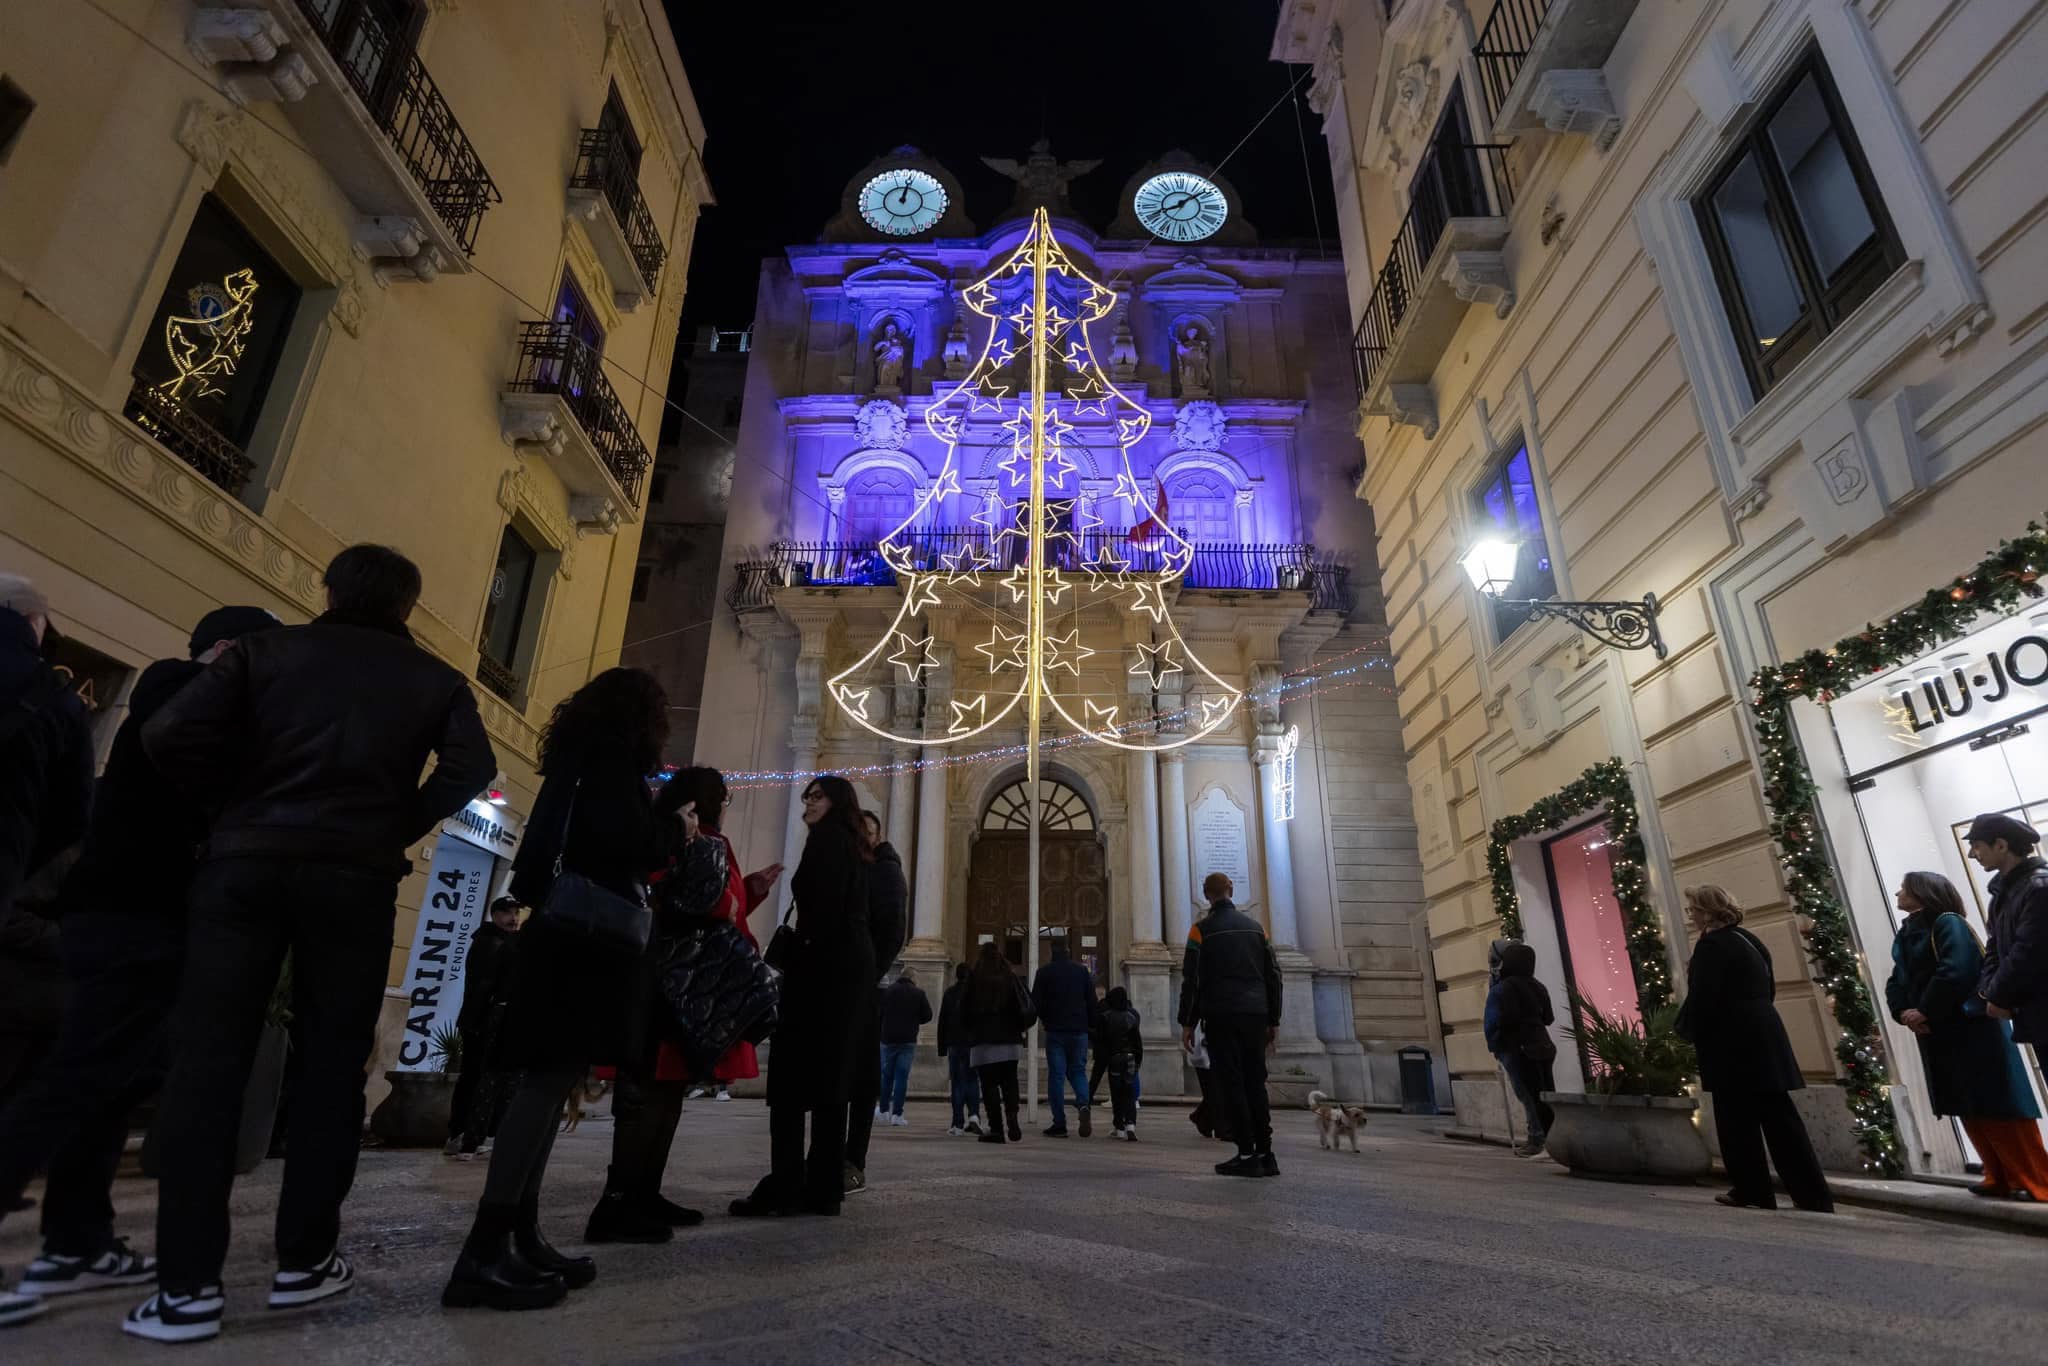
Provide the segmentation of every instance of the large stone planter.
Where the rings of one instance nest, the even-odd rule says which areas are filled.
[[[370,1128],[387,1147],[441,1147],[447,1139],[456,1073],[390,1070],[384,1074],[392,1089],[371,1115]]]
[[[1547,1136],[1546,1152],[1575,1174],[1613,1179],[1692,1181],[1709,1173],[1711,1164],[1707,1146],[1694,1121],[1699,1105],[1693,1098],[1614,1096],[1545,1092],[1542,1098],[1553,1107],[1555,1117]]]

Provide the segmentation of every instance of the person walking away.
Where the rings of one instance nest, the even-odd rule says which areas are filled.
[[[1558,1047],[1549,1031],[1555,1016],[1548,988],[1535,976],[1536,958],[1534,949],[1523,942],[1502,941],[1500,956],[1500,981],[1493,1036],[1489,1036],[1489,1047],[1499,1043],[1497,1055],[1525,1111],[1527,1132],[1524,1140],[1514,1151],[1524,1157],[1538,1157],[1544,1154],[1548,1130],[1554,1120],[1554,1108],[1541,1098],[1546,1091],[1555,1091],[1553,1069]]]
[[[977,1141],[989,1143],[1018,1142],[1023,1138],[1019,1120],[1020,1097],[1017,1074],[1027,1032],[1036,1019],[1030,997],[998,946],[992,941],[983,943],[970,976],[963,1005],[970,1064],[979,1075],[981,1093],[987,1112],[987,1129]]]
[[[872,812],[862,811],[860,821],[863,848],[868,859],[868,927],[877,966],[894,963],[907,939],[908,886],[898,852],[883,837],[882,823]],[[842,1178],[843,1193],[849,1195],[865,1191],[868,1149],[875,1121],[884,1117],[882,1081],[881,983],[871,983],[870,1005],[862,1017],[862,1048],[848,1105],[845,1170]]]
[[[491,1068],[493,1045],[510,976],[514,938],[520,926],[520,904],[515,897],[501,896],[491,904],[488,915],[472,936],[464,963],[462,1001],[456,1021],[461,1044],[461,1068],[451,1097],[449,1133],[444,1149],[446,1155],[475,1154],[490,1127],[487,1117],[480,1122],[471,1112]],[[484,1107],[487,1114],[493,1097],[484,1094]]]
[[[177,1046],[157,1117],[159,1291],[129,1314],[124,1331],[164,1342],[212,1337],[219,1332],[237,1117],[266,1009],[287,952],[292,956],[294,1035],[300,1068],[290,1098],[287,1159],[276,1219],[277,1270],[268,1299],[273,1309],[305,1306],[348,1290],[355,1273],[337,1247],[341,1208],[354,1179],[361,1131],[366,1063],[373,1049],[394,937],[397,885],[412,870],[406,851],[486,787],[497,767],[466,678],[416,645],[403,624],[421,594],[419,570],[386,546],[355,545],[335,555],[323,574],[328,609],[310,624],[250,633],[177,692],[141,729],[144,750],[169,782],[219,807],[192,885],[186,967],[171,1027]]]
[[[962,962],[955,965],[953,982],[943,994],[938,1013],[937,1053],[947,1061],[951,1112],[949,1136],[980,1135],[981,1129],[978,1114],[981,1103],[979,1075],[969,1063],[969,1047],[966,1041],[964,1007],[970,973],[969,965]]]
[[[1505,1089],[1512,1089],[1524,1105],[1525,1115],[1533,1116],[1527,1101],[1522,1099],[1520,1086],[1512,1081],[1512,1071],[1505,1057],[1508,1046],[1501,1036],[1499,1025],[1500,1002],[1502,991],[1501,957],[1505,949],[1518,941],[1504,936],[1490,941],[1488,955],[1488,991],[1482,1010],[1482,1036],[1488,1051],[1506,1079],[1503,1096],[1505,1103]],[[1514,1139],[1511,1118],[1508,1122],[1510,1140]],[[1525,1127],[1525,1134],[1535,1131]]]
[[[1976,817],[1965,837],[1970,857],[1992,875],[1983,966],[1976,989],[1990,1018],[2010,1022],[2015,1042],[2034,1045],[2038,1053],[2048,1046],[2048,866],[2038,854],[2039,836],[2034,828],[2008,815],[1989,813]]]
[[[838,1215],[844,1199],[847,1105],[859,1066],[878,1067],[878,1053],[863,1050],[871,1037],[865,1019],[875,1013],[876,964],[869,924],[869,870],[856,795],[850,782],[837,774],[814,778],[801,794],[808,833],[799,866],[791,880],[794,918],[787,951],[777,953],[783,964],[779,1015],[771,1044],[768,1082],[771,1140],[771,1168],[748,1195],[731,1203],[731,1213],[741,1217],[800,1213]]]
[[[1098,1057],[1105,1059],[1112,1104],[1112,1136],[1128,1141],[1136,1141],[1135,1083],[1143,1057],[1140,1014],[1131,1004],[1127,990],[1118,985],[1106,994],[1097,1023],[1095,1039]]]
[[[919,1029],[934,1018],[928,996],[905,969],[903,963],[894,964],[895,978],[883,993],[881,1008],[881,1032],[882,1100],[892,1126],[902,1127],[908,1124],[903,1111]]]
[[[1963,913],[1962,899],[1953,884],[1937,872],[1907,872],[1894,900],[1905,917],[1892,943],[1893,967],[1885,988],[1890,1016],[1915,1034],[1933,1113],[1958,1118],[1982,1158],[1983,1180],[1969,1188],[1974,1195],[2048,1201],[2048,1151],[2044,1151],[2038,1124],[2040,1115],[2021,1056],[2004,1022],[1990,1018],[1975,991],[1984,955]]]
[[[723,846],[727,871],[727,886],[712,914],[733,924],[740,934],[758,950],[758,940],[749,922],[750,915],[769,895],[784,869],[778,861],[743,877],[736,851],[722,831],[724,814],[732,799],[719,769],[693,766],[679,771],[670,778],[671,784],[680,782],[693,803],[700,830]],[[759,1066],[755,1044],[744,1039],[734,1044],[716,1064],[711,1078],[698,1079],[687,1095],[693,1099],[711,1094],[714,1087],[717,1101],[730,1102],[730,1083],[758,1078]]]
[[[1696,1045],[1702,1089],[1711,1094],[1722,1160],[1734,1186],[1716,1199],[1720,1204],[1768,1209],[1777,1207],[1764,1150],[1798,1208],[1816,1212],[1832,1212],[1832,1197],[1806,1129],[1788,1093],[1805,1085],[1774,1002],[1775,977],[1767,947],[1741,925],[1743,911],[1723,888],[1707,884],[1684,889],[1684,906],[1698,939],[1688,966],[1688,991],[1677,1023],[1680,1034]]]
[[[1265,1054],[1275,1040],[1282,1009],[1282,984],[1277,962],[1261,926],[1232,904],[1233,882],[1222,872],[1213,872],[1204,879],[1203,894],[1211,904],[1208,913],[1191,928],[1185,949],[1179,1014],[1184,1047],[1193,1048],[1195,1026],[1201,1025],[1212,1060],[1212,1082],[1237,1148],[1237,1155],[1214,1167],[1219,1175],[1250,1177],[1277,1176],[1280,1172],[1272,1148],[1270,1108],[1266,1090]]]
[[[1032,986],[1032,1001],[1044,1034],[1052,1118],[1044,1133],[1049,1138],[1067,1137],[1063,1100],[1064,1083],[1072,1087],[1080,1136],[1091,1136],[1087,1066],[1088,1040],[1095,1013],[1094,982],[1086,967],[1073,960],[1066,936],[1051,939],[1051,960],[1039,968]]]
[[[114,1233],[110,1190],[126,1140],[130,1110],[161,1085],[168,1058],[164,1036],[183,966],[188,894],[206,824],[204,810],[165,781],[142,748],[141,729],[167,701],[245,634],[281,625],[275,615],[257,607],[222,607],[205,614],[189,638],[187,658],[155,661],[137,678],[96,788],[81,854],[62,884],[60,933],[69,994],[54,1049],[32,1082],[0,1114],[0,1212],[13,1207],[36,1172],[47,1167],[42,1212],[43,1252],[23,1275],[17,1294],[33,1298],[154,1280],[156,1259],[135,1254]],[[40,1299],[25,1307],[0,1294],[0,1325],[39,1312]],[[134,869],[148,869],[148,895],[136,895]]]
[[[657,813],[648,785],[669,733],[666,695],[651,674],[617,667],[601,673],[556,706],[540,735],[541,784],[514,861],[510,893],[538,910],[521,932],[498,1050],[502,1065],[522,1075],[499,1127],[478,1208],[440,1299],[444,1307],[545,1308],[595,1279],[595,1263],[554,1250],[538,1229],[539,1200],[563,1105],[596,1060],[615,1061],[628,1053],[634,1020],[645,1004],[635,993],[641,952],[554,922],[547,909],[557,874],[574,873],[617,897],[645,903],[645,881],[682,839],[682,828]],[[666,1225],[644,1230],[641,1241],[666,1240]],[[607,1192],[616,1186],[616,1171],[608,1172]]]

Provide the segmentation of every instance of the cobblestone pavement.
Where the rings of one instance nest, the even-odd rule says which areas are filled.
[[[664,1247],[599,1248],[600,1280],[553,1312],[442,1312],[437,1298],[485,1170],[420,1152],[366,1152],[343,1234],[361,1281],[347,1297],[295,1314],[263,1311],[278,1163],[238,1184],[226,1333],[213,1344],[171,1350],[122,1338],[116,1320],[137,1295],[118,1291],[59,1303],[39,1322],[0,1333],[0,1361],[75,1363],[147,1359],[166,1351],[192,1363],[692,1362],[1102,1362],[1625,1362],[2041,1360],[2048,1356],[2048,1306],[2041,1293],[2048,1248],[2036,1238],[1860,1210],[1829,1216],[1725,1210],[1704,1189],[1599,1184],[1491,1148],[1436,1139],[1411,1120],[1376,1116],[1360,1154],[1319,1152],[1307,1114],[1282,1116],[1280,1181],[1223,1180],[1208,1173],[1223,1148],[1196,1140],[1181,1110],[1147,1109],[1139,1144],[1037,1138],[1003,1149],[945,1137],[942,1107],[913,1104],[910,1128],[876,1131],[868,1191],[837,1220],[740,1221],[718,1214]],[[688,1106],[671,1168],[670,1195],[718,1211],[757,1176],[766,1144],[765,1110],[744,1102]],[[611,1128],[601,1117],[558,1143],[546,1219],[557,1243],[572,1247],[601,1184]],[[131,1179],[117,1186],[123,1228],[148,1244],[153,1187]],[[0,1262],[16,1273],[33,1251],[33,1216],[16,1216],[0,1236]]]

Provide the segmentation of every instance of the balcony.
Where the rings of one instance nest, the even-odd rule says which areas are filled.
[[[477,681],[493,694],[508,702],[516,702],[521,680],[514,670],[494,658],[486,651],[480,650],[475,673]]]
[[[213,484],[237,499],[253,473],[254,465],[237,445],[143,377],[137,375],[122,415]]]
[[[1498,0],[1472,53],[1480,71],[1492,140],[1505,143],[1521,133],[1539,130],[1588,135],[1605,151],[1621,127],[1602,69],[1636,8],[1636,0]]]
[[[1507,239],[1512,190],[1503,145],[1440,144],[1419,163],[1410,187],[1411,205],[1395,237],[1354,337],[1354,365],[1363,416],[1384,416],[1419,428],[1433,438],[1438,424],[1429,382],[1471,303],[1490,303],[1503,319],[1515,304],[1501,249]]]
[[[443,271],[465,272],[483,214],[502,196],[413,46],[413,34],[390,27],[367,0],[249,0],[241,7],[201,4],[187,29],[187,43],[237,102],[280,102],[298,135],[361,214],[351,232],[358,254],[375,262],[381,280],[430,281]]]
[[[638,188],[638,164],[623,136],[615,130],[601,128],[582,131],[576,166],[568,185],[569,215],[583,222],[612,285],[615,305],[628,312],[656,292],[666,253],[655,222]]]
[[[1348,569],[1318,561],[1315,546],[1297,543],[1198,543],[1180,583],[1184,590],[1302,592],[1309,595],[1311,611],[1349,611]],[[835,542],[779,542],[770,547],[768,558],[742,563],[727,602],[736,612],[772,607],[775,588],[897,587],[898,574],[884,559],[875,540]],[[1132,575],[1160,573],[1166,560],[1157,542],[1132,543],[1127,533],[1085,534],[1078,544],[1060,541],[1048,545],[1048,563],[1070,577],[1082,578],[1103,549],[1129,564]],[[945,572],[944,559],[970,547],[987,550],[987,531],[979,526],[935,529],[906,537],[914,570]],[[994,552],[997,561],[983,587],[1023,561],[1024,547],[1014,539]]]
[[[519,353],[514,375],[501,394],[501,436],[519,452],[544,456],[570,493],[570,515],[581,529],[611,532],[622,522],[637,522],[640,487],[652,461],[631,414],[605,378],[601,355],[576,338],[569,323],[531,322],[520,324]]]

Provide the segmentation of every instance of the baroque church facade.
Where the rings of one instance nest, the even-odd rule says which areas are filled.
[[[855,174],[819,238],[762,263],[692,760],[725,770],[736,792],[726,825],[747,868],[799,861],[805,774],[846,772],[902,857],[913,892],[906,966],[936,1000],[956,964],[991,940],[1024,965],[1028,827],[1021,713],[952,745],[954,702],[983,693],[999,660],[983,649],[1001,572],[1023,553],[994,536],[1015,508],[1001,404],[969,405],[952,456],[924,419],[961,389],[990,335],[962,294],[1019,247],[1041,207],[1062,250],[1116,297],[1093,333],[1104,372],[1151,420],[1127,453],[1069,388],[1047,398],[1072,424],[1059,556],[1148,568],[1164,525],[1191,553],[1163,601],[1197,670],[1141,667],[1160,650],[1145,617],[1078,591],[1052,608],[1077,660],[1055,686],[1099,711],[1113,705],[1167,749],[1124,750],[1053,730],[1043,751],[1040,935],[1060,935],[1103,985],[1125,984],[1145,1019],[1147,1090],[1172,1095],[1187,1085],[1172,1025],[1180,956],[1206,874],[1224,870],[1278,945],[1288,992],[1274,1080],[1379,1102],[1399,1099],[1399,1049],[1421,1046],[1442,1069],[1416,843],[1368,509],[1358,499],[1343,267],[1317,250],[1262,243],[1229,182],[1177,152],[1131,174],[1106,230],[1077,220],[1066,187],[1096,163],[1057,161],[1041,143],[1024,162],[987,161],[1018,184],[1006,214],[983,229],[968,221],[953,174],[913,148],[899,148]],[[836,704],[831,685],[900,619],[911,573],[964,562],[996,568],[914,608],[918,667],[863,672],[873,730]],[[1218,689],[1245,695],[1226,725],[1190,737],[1187,717]],[[943,1084],[930,1026],[918,1057],[919,1082]],[[764,936],[787,905],[786,884],[756,913]]]

